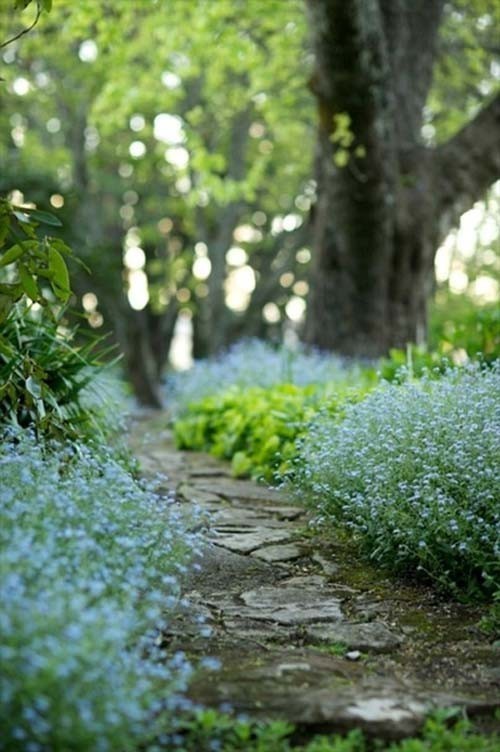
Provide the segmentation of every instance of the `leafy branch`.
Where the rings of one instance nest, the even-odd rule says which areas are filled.
[[[37,25],[43,10],[50,12],[52,5],[52,0],[36,0],[36,15],[34,21],[27,27],[23,29],[15,35],[2,43],[0,43],[0,49],[4,48],[16,41],[29,32]],[[14,8],[24,10],[31,4],[32,0],[16,0]]]
[[[50,213],[31,208],[14,206],[6,198],[0,198],[0,269],[5,269],[6,281],[0,281],[0,323],[6,319],[15,303],[25,296],[33,302],[46,306],[56,300],[63,304],[67,303],[71,294],[69,275],[64,256],[71,255],[71,250],[61,239],[49,236],[37,237],[37,225],[61,226],[59,219]]]

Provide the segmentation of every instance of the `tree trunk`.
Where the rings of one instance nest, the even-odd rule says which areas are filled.
[[[473,204],[500,173],[500,149],[498,135],[500,101],[498,97],[446,145],[434,149],[425,147],[420,139],[423,111],[432,79],[437,35],[444,2],[437,0],[307,0],[317,66],[311,84],[318,101],[319,127],[316,167],[318,198],[314,211],[314,256],[306,338],[317,346],[356,356],[375,357],[409,342],[424,342],[426,333],[426,306],[434,284],[433,264],[445,216],[456,222],[459,213]]]
[[[144,406],[159,409],[163,406],[155,349],[152,345],[150,324],[147,310],[141,311],[134,311],[130,309],[126,316],[124,331],[125,340],[123,344],[125,372],[132,385],[134,393],[140,404]]]
[[[208,295],[203,300],[199,300],[199,311],[196,317],[194,343],[194,357],[202,357],[220,352],[228,343],[230,326],[233,316],[232,312],[225,304],[226,254],[233,242],[234,231],[239,223],[245,204],[240,198],[218,207],[215,222],[211,225],[202,209],[197,214],[197,235],[208,245],[208,254],[211,264],[211,272],[207,281]],[[235,183],[240,183],[244,180],[246,172],[246,152],[248,141],[248,131],[251,121],[252,106],[247,106],[234,116],[230,126],[229,141],[225,178]]]
[[[416,76],[415,59],[410,50],[411,27],[417,26],[415,17],[401,9],[405,3],[309,0],[310,13],[316,56],[316,70],[312,86],[318,100],[320,119],[317,158],[318,201],[315,210],[314,263],[306,335],[309,342],[350,355],[377,357],[391,347],[422,340],[426,326],[426,300],[432,281],[431,251],[435,237],[433,207],[429,201],[427,160],[423,160],[419,129],[422,107],[430,82],[440,3],[420,2],[427,12],[426,42],[420,46],[421,74],[418,84],[410,85],[410,76]],[[338,124],[343,116],[345,125],[339,134]],[[398,77],[404,77],[409,90],[400,82]]]
[[[124,366],[126,375],[131,383],[136,397],[141,405],[158,409],[163,407],[164,401],[161,389],[161,381],[163,377],[174,332],[178,311],[178,302],[174,298],[165,311],[161,313],[155,313],[148,307],[141,311],[135,311],[129,308],[122,312],[117,322],[121,335],[122,346],[124,353]]]
[[[366,181],[359,187],[357,174],[341,172],[333,163],[332,145],[323,137],[319,157],[327,163],[318,182],[319,199],[315,209],[314,255],[306,334],[308,341],[324,349],[334,350],[350,356],[377,357],[392,347],[404,347],[407,342],[422,343],[425,339],[427,320],[427,302],[433,286],[433,260],[438,238],[438,217],[432,201],[431,183],[424,154],[417,153],[412,171],[405,174],[408,183],[395,188],[395,176],[388,174],[379,186],[365,173]]]

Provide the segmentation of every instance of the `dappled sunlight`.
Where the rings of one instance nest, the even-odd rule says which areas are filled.
[[[436,253],[435,264],[436,280],[443,285],[449,285],[451,292],[457,295],[468,294],[480,305],[499,302],[499,283],[500,261],[498,253],[500,230],[499,214],[500,210],[500,180],[492,188],[487,201],[477,202],[474,207],[463,214],[458,228],[451,231]]]

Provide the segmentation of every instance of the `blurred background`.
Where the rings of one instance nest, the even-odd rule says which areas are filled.
[[[293,344],[302,334],[307,313],[311,259],[314,254],[313,224],[317,189],[314,164],[318,113],[311,85],[313,51],[303,0],[151,0],[110,2],[55,0],[50,14],[43,14],[32,32],[1,49],[0,118],[0,191],[18,205],[33,205],[56,214],[64,225],[58,234],[73,248],[76,258],[71,267],[74,309],[82,316],[81,325],[109,337],[122,350],[124,370],[142,404],[158,405],[159,387],[167,368],[186,368],[196,359],[217,353],[245,336]],[[458,359],[471,348],[490,348],[497,333],[500,268],[500,185],[499,181],[463,215],[437,251],[428,346],[451,350]],[[500,46],[497,34],[500,3],[479,1],[446,3],[440,30],[433,84],[424,112],[423,143],[437,145],[459,130],[498,87],[500,76]],[[36,8],[32,3],[21,15],[2,0],[1,40],[5,39],[34,20]]]

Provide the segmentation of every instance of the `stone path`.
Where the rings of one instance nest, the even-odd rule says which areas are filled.
[[[326,540],[311,535],[307,513],[277,491],[249,481],[231,479],[228,466],[206,455],[176,451],[166,426],[167,417],[141,417],[132,426],[131,444],[145,475],[166,474],[169,479],[161,484],[161,493],[175,493],[180,504],[201,508],[204,543],[199,572],[184,584],[189,606],[179,613],[165,638],[173,649],[184,649],[191,657],[211,656],[221,661],[220,671],[201,670],[191,687],[191,696],[206,705],[231,708],[257,718],[284,717],[309,732],[346,730],[358,726],[371,735],[397,738],[415,732],[431,707],[463,706],[470,715],[487,715],[500,705],[499,648],[477,628],[480,611],[444,601],[429,589],[390,581],[358,560],[346,542]],[[198,625],[200,618],[205,622],[204,637]]]

